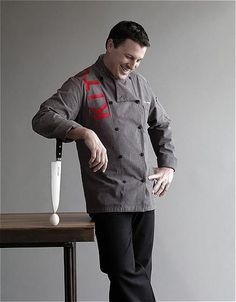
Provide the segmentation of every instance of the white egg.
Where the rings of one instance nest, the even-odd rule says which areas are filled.
[[[59,216],[55,213],[51,215],[50,218],[50,223],[53,225],[58,225],[59,221],[60,221]]]

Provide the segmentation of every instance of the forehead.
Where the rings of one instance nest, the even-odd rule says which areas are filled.
[[[131,55],[143,58],[147,49],[147,47],[146,46],[142,46],[138,43],[130,39],[126,39],[123,43],[118,46],[119,49],[125,53],[131,54]]]

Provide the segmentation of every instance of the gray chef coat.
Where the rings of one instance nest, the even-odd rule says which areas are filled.
[[[97,135],[107,150],[108,160],[108,166],[105,172],[93,172],[89,167],[88,162],[92,154],[82,140],[76,141],[87,208],[88,213],[105,212],[132,212],[154,210],[155,202],[152,192],[153,184],[147,177],[153,173],[149,166],[148,151],[148,141],[150,137],[153,148],[157,157],[157,163],[159,167],[169,167],[176,169],[176,160],[170,126],[170,120],[165,111],[153,93],[146,79],[136,72],[132,72],[126,80],[117,80],[105,66],[101,55],[95,64],[74,76],[69,78],[55,94],[43,103],[32,121],[33,129],[38,133],[48,138],[59,138],[66,142],[72,141],[65,137],[71,129],[82,126],[93,130]]]

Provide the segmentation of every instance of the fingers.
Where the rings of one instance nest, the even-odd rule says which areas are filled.
[[[170,185],[171,184],[164,181],[162,182],[157,181],[156,185],[154,185],[153,189],[153,193],[156,197],[157,196],[161,197],[162,196],[167,192]]]
[[[89,129],[86,129],[86,134],[84,140],[84,141],[86,145],[89,149],[91,153],[91,155],[90,159],[88,163],[90,168],[95,172],[102,170],[102,172],[106,172],[108,162],[107,151],[106,149],[98,137],[95,132]]]
[[[154,180],[153,190],[152,192],[155,196],[159,196],[160,197],[164,195],[168,189],[168,188],[170,184],[167,183],[167,181],[159,179],[158,180]]]
[[[89,166],[93,171],[94,172],[98,172],[96,171],[102,170],[102,172],[105,172],[107,168],[108,163],[108,159],[106,150],[103,146],[103,148],[100,148],[93,152],[91,152],[91,157],[89,161]]]
[[[158,168],[156,172],[156,174],[150,175],[148,178],[153,181],[153,189],[152,193],[156,196],[158,196],[160,197],[165,195],[169,188],[173,178],[173,170],[169,168]]]
[[[165,194],[168,190],[170,186],[170,182],[168,185],[167,183],[164,189],[160,194],[159,197],[161,197],[165,195]]]
[[[106,170],[108,165],[108,159],[106,155],[106,159],[104,165],[101,167],[102,169],[103,174]]]
[[[147,178],[150,180],[155,180],[157,178],[157,174],[152,174],[154,175],[151,175]]]
[[[96,160],[96,149],[95,149],[91,151],[91,156],[89,162],[89,164],[90,168],[91,168],[93,164]]]

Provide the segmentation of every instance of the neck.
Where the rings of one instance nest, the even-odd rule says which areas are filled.
[[[103,62],[107,69],[111,72],[110,68],[109,65],[110,67],[109,61],[108,54],[106,53],[103,57]]]

